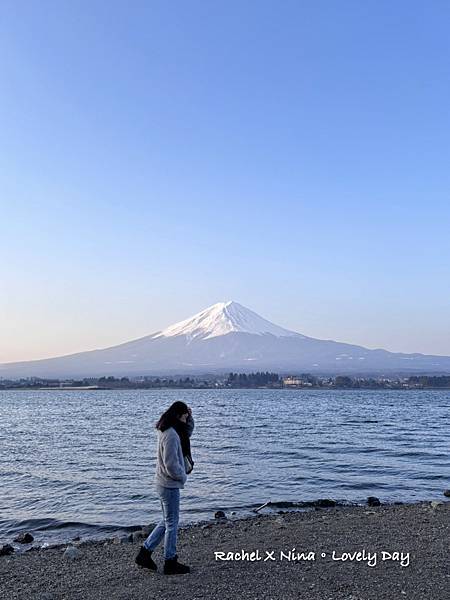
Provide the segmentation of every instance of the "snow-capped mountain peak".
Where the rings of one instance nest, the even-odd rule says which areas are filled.
[[[311,373],[348,374],[424,372],[442,373],[450,372],[450,356],[392,353],[381,349],[373,350],[351,344],[313,338],[290,331],[271,323],[254,312],[235,302],[220,302],[183,321],[158,332],[111,347],[52,358],[25,362],[0,364],[0,376],[5,379],[30,377],[45,378],[74,378],[112,376],[144,376],[179,375],[191,373],[205,374],[216,372],[272,370],[280,374]]]
[[[207,339],[235,332],[254,334],[258,335],[271,334],[277,337],[300,336],[300,334],[282,328],[261,317],[251,310],[234,301],[217,303],[187,319],[173,325],[154,335],[153,338],[181,336],[185,336],[191,339]]]

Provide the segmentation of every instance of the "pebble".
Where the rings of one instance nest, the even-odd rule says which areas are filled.
[[[430,505],[432,509],[435,509],[439,507],[440,506],[444,505],[444,502],[440,501],[431,501]]]
[[[336,506],[336,502],[334,500],[330,499],[318,499],[316,502],[316,506],[321,507],[332,507]]]
[[[447,497],[450,497],[450,489],[446,489],[445,491],[444,489],[443,495]]]
[[[64,550],[63,556],[65,559],[74,560],[78,559],[81,555],[81,554],[80,550],[75,547],[71,546],[68,546],[65,551]]]
[[[225,511],[219,510],[215,513],[214,517],[217,519],[226,519],[226,516],[224,512]]]
[[[132,533],[131,535],[125,535],[119,536],[114,538],[112,543],[116,545],[126,544],[131,542],[133,541],[132,537]]]
[[[367,506],[381,506],[381,504],[380,499],[375,496],[369,496],[367,499]]]
[[[367,502],[368,506],[380,506],[381,504],[380,500],[376,497],[371,496],[367,498]]]
[[[280,516],[277,516],[274,521],[279,528],[284,528],[286,527],[286,523],[284,517]]]
[[[115,537],[112,542],[114,545],[118,545],[122,544],[122,538],[120,537]]]
[[[0,556],[6,556],[10,555],[14,553],[14,547],[9,544],[7,544],[0,547]]]
[[[21,544],[26,544],[31,543],[35,540],[34,539],[33,535],[27,532],[28,533],[22,533],[17,536],[13,541]]]

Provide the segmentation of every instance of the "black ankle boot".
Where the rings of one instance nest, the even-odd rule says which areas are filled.
[[[155,562],[151,559],[152,551],[147,550],[143,545],[140,550],[135,559],[135,561],[140,567],[148,568],[152,570],[157,571],[157,566]]]
[[[182,564],[178,562],[178,556],[176,555],[170,559],[166,559],[164,565],[164,574],[170,575],[171,574],[185,574],[190,573],[190,567]]]

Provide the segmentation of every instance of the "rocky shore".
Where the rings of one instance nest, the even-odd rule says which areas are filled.
[[[139,536],[98,542],[75,542],[70,546],[31,550],[25,553],[0,556],[0,598],[7,600],[72,600],[129,600],[153,598],[213,599],[340,600],[393,600],[397,599],[442,600],[449,598],[450,580],[450,502],[422,502],[417,504],[320,508],[311,511],[264,515],[238,520],[219,519],[216,523],[193,525],[180,530],[178,549],[180,561],[191,565],[191,574],[181,576],[163,576],[162,571],[162,546],[153,554],[160,570],[155,574],[134,565],[134,557],[141,543]]]

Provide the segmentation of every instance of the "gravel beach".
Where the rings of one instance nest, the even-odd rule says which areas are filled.
[[[21,599],[44,600],[77,599],[92,600],[115,599],[226,599],[390,600],[398,599],[433,600],[448,600],[450,593],[450,562],[449,558],[450,522],[450,502],[434,505],[428,502],[406,505],[384,505],[377,507],[344,507],[258,516],[219,523],[193,525],[180,530],[178,547],[179,561],[191,565],[191,574],[165,577],[162,573],[162,545],[153,553],[160,570],[156,573],[137,567],[133,560],[141,543],[115,543],[111,541],[79,543],[77,557],[72,559],[63,556],[64,547],[35,550],[23,554],[0,557],[0,598],[6,600]]]

